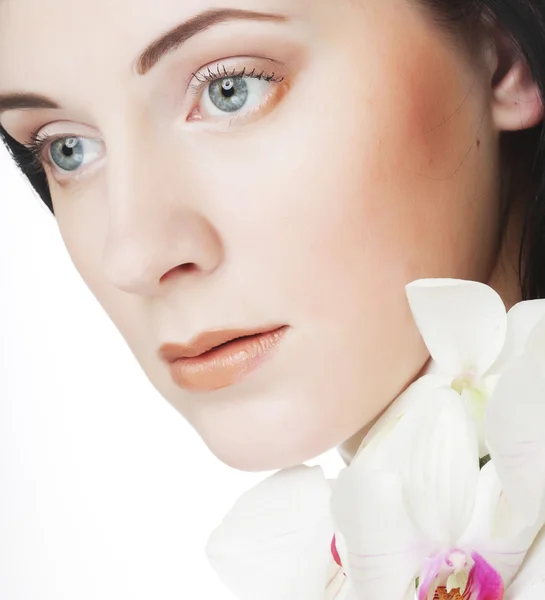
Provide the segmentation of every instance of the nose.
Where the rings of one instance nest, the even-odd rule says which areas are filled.
[[[187,169],[174,165],[150,158],[151,152],[141,152],[147,159],[138,158],[134,149],[126,153],[122,161],[115,161],[115,166],[110,158],[108,168],[108,203],[109,213],[108,230],[102,258],[105,277],[117,288],[128,293],[148,297],[162,294],[168,281],[169,285],[175,280],[186,283],[192,278],[209,275],[218,269],[223,259],[223,250],[220,236],[210,219],[198,207],[198,188]]]

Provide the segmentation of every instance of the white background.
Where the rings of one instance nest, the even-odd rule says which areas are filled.
[[[227,600],[233,598],[208,565],[204,552],[207,537],[241,493],[271,473],[244,473],[228,468],[213,456],[183,418],[154,390],[108,317],[85,286],[69,259],[52,216],[13,164],[5,148],[0,143],[0,599],[5,600]],[[335,450],[306,464],[320,464],[331,478],[342,465]]]

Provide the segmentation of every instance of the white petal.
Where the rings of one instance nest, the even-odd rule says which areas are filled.
[[[313,600],[324,597],[327,580],[327,569],[331,559],[330,546],[334,531],[329,511],[329,504],[331,491],[320,467],[309,467],[302,465],[276,473],[247,492],[237,501],[222,523],[212,534],[206,548],[208,559],[222,581],[240,600]]]
[[[343,565],[358,600],[375,600],[404,599],[410,591],[414,594],[414,587],[420,564],[430,549],[423,541],[406,510],[401,482],[398,476],[392,473],[348,467],[340,473],[337,485],[331,497],[331,509],[336,528],[344,537],[346,551],[339,552],[348,563]]]
[[[543,600],[545,597],[545,581],[534,584],[525,589],[518,594],[514,595],[508,590],[504,597],[504,600]]]
[[[485,442],[484,427],[484,417],[487,400],[486,396],[473,388],[465,388],[460,396],[461,400],[464,402],[471,417],[475,425],[478,436],[478,449],[479,457],[485,457],[489,452]]]
[[[469,412],[477,428],[479,439],[479,457],[484,457],[488,455],[489,451],[485,437],[485,416],[489,400],[494,390],[499,377],[497,374],[488,374],[481,378],[478,386],[462,389],[461,398],[465,402]]]
[[[341,574],[344,580],[340,586],[336,589],[331,588],[327,590],[325,600],[358,600],[354,590],[350,585],[349,581],[346,577]]]
[[[514,581],[506,592],[504,600],[543,600],[545,597],[545,530],[542,530],[529,551],[523,564]]]
[[[511,362],[525,351],[530,334],[535,327],[545,316],[545,300],[539,299],[520,302],[511,308],[507,314],[507,323],[506,338],[504,346],[500,355],[490,370],[491,373],[499,373]]]
[[[529,334],[527,344],[527,352],[540,362],[542,368],[545,367],[545,318],[541,318]]]
[[[441,394],[430,398],[423,418],[414,421],[413,442],[405,452],[407,469],[403,477],[411,507],[419,525],[427,532],[430,538],[449,545],[454,544],[465,529],[471,517],[474,506],[479,471],[478,456],[478,440],[475,426],[458,394],[449,388],[441,388]]]
[[[509,504],[502,492],[502,486],[495,470],[493,461],[490,461],[480,472],[475,510],[471,521],[466,532],[460,541],[460,547],[469,552],[477,552],[500,574],[506,586],[511,582],[522,562],[538,531],[537,527],[529,528],[521,521],[518,515]]]
[[[347,590],[342,588],[347,588],[347,578],[343,573],[342,568],[332,561],[328,569],[328,573],[325,598],[327,600],[332,600],[343,595],[343,592],[347,594]]]
[[[325,600],[357,600],[357,597],[349,579],[345,576],[343,568],[333,561],[328,571],[328,583],[326,587]],[[336,535],[338,538],[339,534],[337,531]]]
[[[361,454],[373,445],[380,444],[382,439],[390,433],[408,411],[415,408],[416,404],[432,391],[439,387],[444,387],[450,385],[451,378],[435,374],[421,377],[408,386],[390,405],[373,426],[363,440],[351,463],[358,461]]]
[[[537,518],[543,503],[545,488],[545,378],[540,364],[529,354],[525,354],[504,370],[489,401],[485,419],[485,431],[486,439],[507,499],[520,513],[527,525],[532,525]]]
[[[472,515],[479,473],[477,430],[460,395],[450,388],[422,386],[419,397],[390,430],[363,449],[360,455],[352,464],[357,468],[383,469],[398,474],[401,478],[411,514],[428,539],[451,548],[466,528]]]
[[[496,360],[504,345],[506,332],[506,311],[505,306],[499,295],[490,287],[479,282],[450,279],[429,279],[414,282],[406,286],[407,296],[415,321],[433,359],[449,374],[458,375],[471,371],[477,376],[484,374]]]

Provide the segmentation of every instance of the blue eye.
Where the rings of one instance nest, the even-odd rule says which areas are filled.
[[[73,136],[58,137],[33,133],[30,140],[25,146],[31,153],[33,158],[32,163],[35,167],[42,168],[45,162],[55,169],[65,173],[69,173],[77,171],[83,165],[101,156],[103,150],[101,141],[96,139]]]
[[[195,73],[194,76],[198,83],[193,86],[196,95],[200,100],[198,111],[201,117],[212,121],[231,120],[235,117],[237,121],[244,119],[244,117],[255,114],[266,107],[280,95],[283,89],[279,85],[284,81],[284,77],[258,70],[254,68],[250,71],[245,67],[240,70],[229,70],[223,65],[219,64],[214,68],[209,67],[203,72]]]
[[[84,162],[84,150],[83,139],[76,137],[71,137],[67,138],[61,138],[52,142],[49,149],[51,161],[63,171],[76,171]]]
[[[249,85],[243,77],[237,77],[230,77],[224,78],[214,81],[210,84],[208,92],[211,102],[220,110],[226,112],[235,112],[241,109],[245,104],[248,98],[249,92]]]

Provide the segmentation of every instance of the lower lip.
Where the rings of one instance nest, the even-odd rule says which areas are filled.
[[[283,327],[276,330],[239,339],[216,348],[196,357],[179,359],[170,365],[170,370],[172,378],[177,385],[183,389],[195,391],[211,391],[227,387],[239,381],[262,364],[266,359],[270,357],[282,339],[288,327]]]

